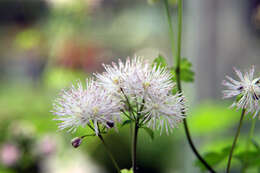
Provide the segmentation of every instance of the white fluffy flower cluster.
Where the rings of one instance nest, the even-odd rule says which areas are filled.
[[[148,62],[139,57],[136,57],[132,59],[128,58],[124,64],[120,59],[117,65],[115,62],[110,65],[104,65],[105,71],[101,74],[95,74],[96,80],[88,80],[86,89],[83,89],[82,85],[78,82],[78,87],[71,86],[73,87],[67,91],[63,91],[60,98],[57,99],[54,105],[54,113],[58,116],[57,120],[61,120],[60,129],[69,128],[72,130],[79,126],[84,126],[93,122],[96,132],[98,132],[98,124],[102,124],[107,127],[107,122],[113,122],[116,120],[120,120],[120,115],[122,114],[126,115],[133,120],[140,122],[140,124],[155,128],[161,129],[161,131],[165,128],[167,133],[185,118],[184,113],[186,108],[185,105],[185,100],[182,93],[172,94],[172,91],[175,85],[172,80],[172,74],[165,68],[155,65],[152,67],[151,63]]]
[[[228,89],[223,91],[223,97],[225,98],[238,97],[238,99],[230,106],[233,107],[237,107],[238,109],[242,108],[247,110],[247,113],[254,113],[253,117],[255,117],[258,113],[260,109],[259,102],[260,104],[260,78],[255,78],[254,80],[254,66],[252,66],[252,68],[247,72],[245,72],[244,76],[238,69],[234,68],[234,70],[239,79],[239,81],[235,80],[227,75],[226,77],[229,81],[223,80],[223,85],[227,87],[227,88]]]
[[[114,120],[118,120],[120,115],[120,110],[122,109],[122,105],[119,100],[114,97],[103,87],[99,86],[98,83],[91,79],[87,79],[86,84],[86,89],[84,89],[80,81],[77,82],[77,86],[72,85],[68,90],[62,90],[60,97],[56,99],[53,105],[53,113],[58,116],[55,120],[61,121],[58,128],[62,130],[67,128],[69,132],[74,131],[80,126],[93,125],[97,136],[99,132],[99,124],[100,124],[110,129],[110,123],[114,123]]]

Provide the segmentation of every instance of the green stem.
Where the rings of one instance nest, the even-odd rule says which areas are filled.
[[[214,171],[214,170],[204,159],[199,153],[196,148],[195,145],[194,145],[192,140],[190,134],[187,123],[186,119],[184,119],[184,127],[186,136],[189,144],[193,152],[202,164],[207,168],[209,172],[214,173],[216,173],[216,171]]]
[[[177,88],[180,93],[182,92],[181,81],[181,77],[180,79],[181,73],[180,67],[181,63],[181,59],[182,33],[182,14],[183,4],[182,0],[178,0],[178,25],[177,50],[175,62],[176,64],[176,74],[177,84]],[[193,152],[200,161],[211,173],[215,173],[215,172],[211,167],[201,156],[197,150],[194,144],[193,144],[186,119],[184,119],[184,127],[186,136],[189,144]],[[175,48],[174,39],[173,29],[171,20],[171,16],[169,11],[169,7],[168,0],[164,0],[168,21],[169,26],[170,34],[172,45],[172,54],[174,59],[174,48]],[[182,113],[185,114],[185,112]]]
[[[104,145],[105,148],[107,152],[115,167],[118,173],[121,173],[120,169],[118,165],[113,156],[113,155],[106,144],[101,134],[98,135],[98,136],[100,140],[101,140]]]
[[[102,142],[107,152],[115,167],[118,173],[121,173],[121,171],[118,165],[113,156],[113,155],[106,144],[102,135],[100,132],[99,123],[98,125],[98,136],[99,138]],[[95,132],[96,132],[94,128],[94,126],[93,128],[90,124],[86,124]],[[82,137],[88,136],[86,135]]]
[[[135,123],[134,131],[132,147],[132,158],[133,172],[136,173],[137,173],[137,163],[136,165],[137,161],[137,156],[136,158],[137,154],[136,155],[137,151],[136,153],[137,149],[137,140],[139,127],[138,123],[139,119],[137,117],[137,121]]]
[[[256,122],[256,118],[255,118],[251,120],[253,121],[252,122],[250,130],[246,144],[246,148],[245,148],[246,150],[246,152],[247,154],[250,149],[250,144],[254,134],[254,131]],[[246,164],[248,164],[247,161],[247,155],[245,155],[244,162],[245,160],[244,166],[243,164],[242,171],[240,172],[245,173],[246,170],[248,165]]]
[[[178,27],[177,48],[176,65],[176,74],[179,74],[177,75],[176,75],[177,81],[177,85],[179,92],[182,92],[181,83],[181,78],[180,80],[181,73],[180,75],[181,71],[180,69],[181,61],[181,56],[182,40],[182,14],[183,4],[182,0],[178,0]]]
[[[172,52],[173,57],[175,54],[175,42],[173,28],[171,16],[169,8],[169,5],[168,0],[164,0],[164,3],[166,11],[167,19],[169,26],[169,31],[170,39],[172,47],[171,46]]]
[[[240,132],[240,130],[242,126],[243,120],[245,113],[245,111],[247,110],[243,109],[241,115],[239,123],[237,130],[232,146],[229,156],[228,161],[226,172],[227,173],[231,172],[230,171],[231,163],[233,152],[235,148]]]

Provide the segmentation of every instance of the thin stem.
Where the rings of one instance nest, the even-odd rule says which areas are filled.
[[[137,120],[136,119],[134,115],[134,110],[131,106],[130,102],[128,98],[124,92],[122,88],[120,88],[120,89],[126,100],[126,102],[128,106],[129,112],[133,117],[133,119]]]
[[[230,171],[231,162],[234,149],[235,149],[235,146],[239,136],[241,127],[242,125],[243,120],[245,113],[245,111],[247,110],[243,109],[241,115],[239,123],[237,130],[232,146],[229,156],[228,161],[226,172],[227,173],[231,172]]]
[[[192,140],[190,134],[187,123],[186,119],[184,119],[184,127],[187,139],[190,146],[193,152],[200,161],[209,171],[209,172],[214,173],[215,173],[217,172],[213,170],[215,169],[211,168],[211,167],[203,158],[199,153],[196,148],[195,145],[194,145]]]
[[[111,152],[105,142],[101,134],[103,133],[100,132],[100,128],[98,123],[98,136],[99,138],[102,142],[107,152],[115,167],[118,173],[121,173],[120,169]],[[86,124],[95,132],[96,132],[94,128],[89,124]],[[83,138],[89,135],[84,135],[86,136],[82,136]]]
[[[128,118],[133,121],[135,120],[128,115],[127,114],[126,112],[122,110],[121,112]]]
[[[182,14],[183,4],[182,0],[178,0],[178,27],[177,48],[176,59],[174,59],[176,63],[176,74],[177,84],[177,88],[180,93],[182,92],[181,81],[180,77],[181,75],[180,65],[181,63],[181,55],[182,37]],[[184,126],[186,137],[187,135],[188,142],[193,152],[196,156],[201,162],[211,173],[215,173],[215,172],[211,167],[201,156],[195,147],[191,138],[191,137],[186,119],[184,119]],[[168,19],[170,34],[172,45],[172,49],[173,59],[174,57],[174,50],[175,46],[174,41],[174,37],[172,25],[171,20],[171,16],[169,11],[169,7],[168,0],[164,0],[164,2]],[[185,112],[182,113],[185,114]]]
[[[254,134],[255,125],[256,123],[256,119],[252,119],[252,122],[250,130],[246,144],[246,148],[245,148],[246,150],[246,152],[247,154],[250,149],[250,144]],[[240,172],[245,173],[246,170],[248,165],[246,164],[248,164],[247,161],[247,155],[245,155],[244,162],[245,160],[244,166],[243,164],[242,171]]]
[[[89,124],[86,125],[89,127],[95,132],[95,129]]]
[[[136,165],[137,161],[137,156],[136,158],[137,154],[136,155],[137,147],[137,140],[139,127],[138,123],[139,119],[137,117],[137,121],[135,122],[134,133],[132,143],[133,141],[132,146],[132,158],[133,172],[136,173],[137,173],[137,163]]]
[[[84,135],[80,137],[82,139],[86,137],[92,136],[96,136],[96,134],[87,134],[89,135]]]
[[[121,173],[120,169],[118,165],[113,156],[113,155],[106,144],[101,134],[98,135],[98,136],[100,140],[101,140],[104,145],[105,148],[107,152],[115,167],[118,173]]]
[[[177,48],[176,65],[176,70],[177,86],[180,93],[182,91],[181,84],[180,76],[181,76],[180,64],[181,60],[181,55],[182,39],[182,14],[183,4],[182,0],[178,0],[178,35],[177,40],[178,40],[177,44]]]
[[[171,16],[169,8],[169,5],[168,0],[164,0],[164,3],[166,11],[167,19],[169,26],[169,31],[170,39],[172,47],[171,46],[172,52],[173,57],[175,54],[175,42],[173,28]]]

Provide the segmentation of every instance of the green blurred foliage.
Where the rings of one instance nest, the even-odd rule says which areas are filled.
[[[150,128],[146,127],[142,127],[140,128],[145,130],[144,131],[148,134],[152,141],[154,138],[154,130]]]
[[[132,168],[131,170],[124,169],[120,171],[122,172],[120,173],[133,173],[133,172]]]
[[[88,76],[87,74],[80,70],[74,70],[62,67],[58,67],[56,68],[52,68],[45,72],[44,77],[44,84],[48,87],[54,89],[59,89],[70,86],[68,85],[75,82],[77,81],[75,80],[81,80],[84,85],[84,82]]]
[[[203,155],[203,157],[207,162],[207,163],[213,167],[215,167],[227,158],[229,154],[229,152],[231,148],[232,147],[226,147],[219,152],[210,152]],[[206,172],[207,170],[203,164],[198,160],[195,161],[195,166],[198,166],[202,172]]]
[[[158,55],[158,57],[154,59],[152,66],[156,65],[156,69],[158,69],[160,67],[164,68],[168,66],[166,59],[161,55]]]
[[[195,73],[191,70],[192,66],[192,63],[186,58],[182,58],[180,64],[180,77],[183,82],[194,82],[194,77]],[[175,75],[176,68],[177,67],[174,67],[170,69],[173,75],[174,73]],[[177,77],[173,78],[176,79],[176,78]]]
[[[148,4],[152,5],[157,3],[164,0],[147,0]],[[168,0],[169,4],[173,6],[179,5],[178,4],[178,0]]]
[[[190,69],[192,69],[192,63],[186,58],[182,58],[180,64],[180,75],[181,81],[186,82],[194,82],[194,72]],[[162,55],[158,55],[158,57],[154,59],[153,64],[153,66],[156,65],[158,69],[159,65],[161,67],[167,67],[168,65],[166,60]],[[172,79],[175,83],[176,81],[176,66],[172,67],[168,67],[168,68],[174,77]]]
[[[195,107],[189,112],[188,111],[189,117],[188,115],[187,120],[192,123],[190,123],[190,128],[193,134],[198,135],[215,134],[219,134],[234,126],[237,122],[233,121],[240,117],[239,116],[240,112],[230,109],[228,109],[226,104],[221,104],[216,102],[212,102],[208,101],[200,104]]]
[[[18,34],[16,37],[15,43],[17,47],[25,50],[31,49],[38,45],[38,46],[40,45],[42,40],[40,31],[35,29],[28,29],[24,31],[19,33]]]

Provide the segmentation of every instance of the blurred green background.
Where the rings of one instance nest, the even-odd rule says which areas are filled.
[[[160,0],[45,0],[0,0],[0,155],[0,173],[111,173],[115,171],[99,139],[88,137],[78,149],[74,149],[70,142],[72,138],[89,132],[81,127],[75,134],[69,134],[57,131],[56,121],[51,120],[55,117],[50,113],[52,102],[62,88],[67,87],[78,79],[84,80],[94,72],[103,72],[102,63],[109,63],[119,57],[123,58],[139,55],[152,60],[160,54],[167,58],[169,64],[173,64],[164,7]],[[200,152],[207,157],[216,169],[223,172],[226,165],[226,149],[231,146],[237,123],[240,115],[239,111],[227,109],[231,102],[221,100],[221,83],[226,73],[231,75],[233,66],[243,69],[255,64],[256,71],[260,72],[260,0],[196,0],[184,1],[183,46],[182,55],[192,61],[195,74],[195,82],[184,84],[184,91],[189,103],[188,122],[193,139]],[[147,134],[141,131],[138,143],[138,164],[140,173],[191,173],[202,172],[196,160],[187,143],[182,125],[170,135],[155,133],[155,139],[151,140]],[[112,131],[104,137],[122,168],[131,168],[129,126],[119,128],[119,133]],[[251,124],[251,119],[248,115],[244,124],[236,153],[245,150],[247,137]],[[238,172],[241,167],[241,160],[237,157],[232,161],[233,172]],[[176,28],[176,2],[171,0],[171,6],[174,28]],[[256,162],[246,172],[258,172],[260,164]],[[256,127],[254,138],[256,143],[260,142],[258,131],[258,121]],[[252,146],[252,151],[257,150]]]

